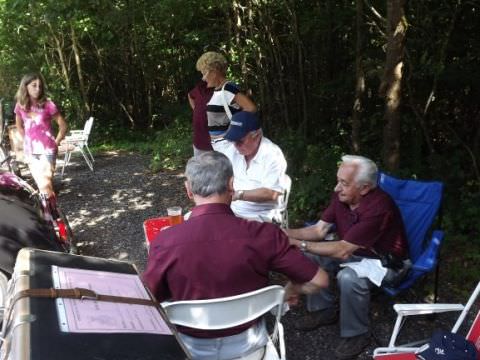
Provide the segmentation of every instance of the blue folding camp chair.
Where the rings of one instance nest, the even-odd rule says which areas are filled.
[[[415,283],[417,279],[430,272],[435,270],[434,298],[435,302],[437,297],[438,279],[438,270],[437,265],[440,247],[444,237],[443,231],[438,230],[430,231],[435,220],[441,204],[443,188],[442,182],[427,182],[412,180],[406,180],[398,179],[380,172],[378,181],[379,187],[389,194],[394,200],[400,210],[405,227],[409,246],[409,254],[413,265],[411,270],[405,279],[395,288],[387,287],[382,288],[389,295],[394,296],[400,292],[409,288]]]

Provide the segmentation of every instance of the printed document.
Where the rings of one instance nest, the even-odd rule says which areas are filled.
[[[134,333],[171,334],[170,329],[156,307],[151,306],[91,300],[86,299],[82,300],[59,298],[56,302],[60,323],[60,327],[63,332],[85,333]],[[79,269],[52,266],[52,275],[54,287],[60,289],[85,288],[102,295],[106,295],[150,299],[149,295],[138,275]]]

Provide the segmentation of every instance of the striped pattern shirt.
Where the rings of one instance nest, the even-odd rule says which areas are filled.
[[[238,86],[231,82],[227,82],[223,88],[215,89],[213,94],[210,100],[207,104],[207,108],[208,128],[210,135],[219,135],[224,133],[228,128],[230,121],[225,111],[223,97],[228,105],[232,115],[241,110],[237,103],[232,103],[235,96],[239,91]]]

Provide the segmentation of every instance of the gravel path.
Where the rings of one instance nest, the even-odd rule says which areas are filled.
[[[67,215],[75,237],[79,254],[118,259],[135,263],[140,271],[143,271],[146,263],[146,250],[143,229],[143,221],[148,218],[165,215],[167,206],[179,205],[185,208],[190,205],[184,192],[182,176],[174,173],[153,173],[148,170],[149,157],[144,155],[110,152],[95,157],[95,173],[90,172],[80,156],[67,167],[59,192],[59,203]]]
[[[146,262],[146,251],[142,224],[145,219],[166,214],[166,206],[179,205],[185,209],[191,206],[184,191],[182,174],[166,172],[153,173],[148,170],[149,156],[136,154],[110,152],[96,156],[94,173],[90,172],[81,157],[76,157],[67,169],[63,180],[57,179],[56,183],[60,189],[58,202],[67,215],[74,232],[80,254],[111,258],[132,262],[143,272]],[[339,328],[338,324],[325,327],[309,332],[299,332],[294,329],[293,322],[305,312],[301,305],[287,313],[283,320],[287,345],[287,355],[289,360],[335,359],[334,350],[338,341]],[[394,315],[391,300],[381,293],[372,299],[372,321],[374,334],[382,346],[386,346],[394,321]],[[443,315],[435,321],[424,319],[405,332],[406,338],[420,339],[428,337],[432,328],[444,324],[453,324],[451,315]],[[378,345],[372,340],[372,345],[357,359],[371,359],[371,351]],[[394,300],[398,302],[412,301],[414,299],[401,297]]]

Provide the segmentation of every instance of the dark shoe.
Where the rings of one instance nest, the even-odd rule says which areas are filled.
[[[294,325],[297,330],[306,331],[313,330],[321,326],[329,325],[335,323],[338,319],[338,315],[336,309],[328,308],[329,309],[324,309],[309,313],[298,320]]]
[[[345,360],[354,358],[358,355],[369,345],[371,340],[371,336],[369,332],[367,333],[352,337],[345,338],[341,338],[340,342],[335,351],[335,355],[337,359]]]

